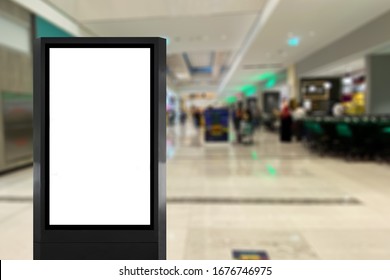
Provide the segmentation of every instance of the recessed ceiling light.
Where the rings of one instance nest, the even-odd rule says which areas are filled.
[[[287,43],[288,43],[289,46],[294,47],[299,46],[301,40],[300,37],[296,36],[289,38]]]

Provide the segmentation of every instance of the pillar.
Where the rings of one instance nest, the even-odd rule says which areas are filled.
[[[366,112],[369,114],[390,114],[390,54],[384,54],[382,55],[371,55],[366,57],[367,84],[366,103]]]

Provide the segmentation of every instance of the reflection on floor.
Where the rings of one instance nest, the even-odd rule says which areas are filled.
[[[176,128],[168,130],[170,157],[167,169],[168,203],[168,259],[232,259],[232,250],[253,250],[266,251],[271,259],[390,259],[390,186],[390,166],[374,163],[350,163],[339,159],[321,158],[310,153],[303,145],[298,143],[280,144],[277,135],[261,132],[256,135],[256,143],[252,146],[244,146],[233,144],[219,145],[205,144],[197,132],[188,128],[185,136]]]
[[[233,144],[204,144],[198,132],[188,127],[183,134],[179,128],[168,129],[168,142],[167,153],[169,158],[167,168],[168,208],[168,259],[232,259],[233,250],[265,251],[271,259],[390,259],[390,165],[364,162],[350,163],[339,159],[321,158],[311,154],[299,143],[280,144],[276,135],[261,132],[256,135],[256,143],[252,147]],[[27,168],[0,176],[0,259],[32,259],[32,168]]]
[[[5,174],[0,177],[0,259],[32,259],[32,247],[33,242],[32,233],[33,219],[32,196],[33,191],[32,168],[31,167]]]

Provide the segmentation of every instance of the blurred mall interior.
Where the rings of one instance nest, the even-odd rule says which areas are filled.
[[[390,0],[84,0],[0,0],[0,259],[32,259],[32,93],[33,89],[32,56],[32,41],[39,37],[128,37],[157,36],[167,38],[167,232],[168,259],[390,259]],[[137,92],[133,98],[128,110],[137,105]]]

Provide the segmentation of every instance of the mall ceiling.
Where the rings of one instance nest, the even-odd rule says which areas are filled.
[[[337,62],[335,65],[331,64],[311,72],[306,74],[305,76],[310,77],[322,77],[339,76],[343,76],[346,74],[363,73],[365,70],[365,58],[363,57],[359,57],[357,58],[349,59],[342,62],[343,63]]]
[[[168,38],[168,65],[170,81],[180,93],[196,90],[203,91],[218,91],[224,95],[234,94],[244,86],[255,83],[265,74],[279,71],[289,65],[297,62],[383,14],[390,9],[390,0],[215,0],[44,0],[88,29],[93,36],[160,36]]]

